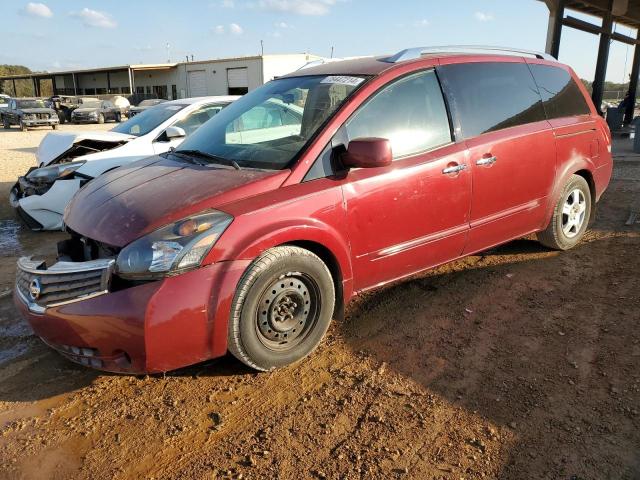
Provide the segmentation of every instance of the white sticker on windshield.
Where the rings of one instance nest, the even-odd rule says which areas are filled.
[[[343,84],[344,85],[356,86],[360,84],[364,79],[359,77],[347,76],[335,75],[337,76],[328,76],[319,83]]]

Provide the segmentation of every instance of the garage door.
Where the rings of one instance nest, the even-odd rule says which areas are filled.
[[[241,88],[248,88],[248,69],[245,67],[241,68],[233,68],[227,69],[227,74],[228,86],[230,89]]]
[[[204,70],[199,70],[197,71],[189,71],[188,74],[189,96],[192,97],[207,96],[206,75]]]

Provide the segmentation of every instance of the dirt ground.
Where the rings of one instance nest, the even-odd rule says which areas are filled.
[[[314,479],[479,479],[640,479],[640,224],[625,226],[631,205],[640,199],[640,161],[625,156],[616,166],[616,177],[599,206],[596,221],[583,244],[565,253],[551,252],[526,238],[362,296],[349,306],[346,320],[334,323],[319,350],[299,364],[268,374],[255,374],[228,357],[159,376],[122,376],[99,373],[70,363],[45,347],[19,318],[6,291],[12,286],[15,260],[21,254],[49,251],[61,234],[31,234],[14,221],[5,207],[6,186],[16,178],[2,177],[0,271],[0,479],[162,479],[175,478]],[[0,131],[0,165],[4,173],[17,151],[34,147],[33,138]]]

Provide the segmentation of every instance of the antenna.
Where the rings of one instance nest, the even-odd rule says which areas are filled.
[[[333,58],[334,52],[334,46],[331,46],[331,49],[330,58]]]

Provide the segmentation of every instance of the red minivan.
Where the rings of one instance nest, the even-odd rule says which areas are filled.
[[[163,372],[223,355],[228,351],[256,370],[268,370],[298,361],[316,348],[334,317],[340,317],[346,303],[359,293],[534,232],[546,247],[563,250],[575,246],[583,236],[598,200],[609,183],[612,169],[611,136],[574,71],[540,53],[452,49],[409,49],[392,56],[334,62],[299,70],[257,88],[216,115],[175,150],[121,167],[88,183],[71,201],[64,219],[70,238],[58,245],[58,262],[49,267],[40,259],[20,258],[14,299],[38,336],[71,360],[100,369],[121,372]]]

